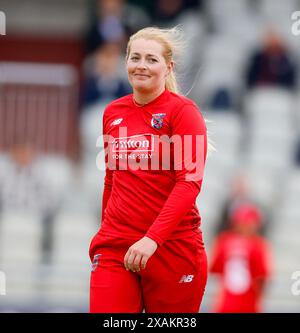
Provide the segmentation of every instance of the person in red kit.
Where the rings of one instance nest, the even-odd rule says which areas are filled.
[[[103,138],[105,150],[106,168],[102,209],[102,222],[99,230],[91,241],[89,254],[92,262],[92,269],[90,283],[90,312],[114,313],[119,312],[137,313],[142,312],[198,312],[207,280],[207,260],[200,225],[201,219],[195,201],[201,187],[207,151],[207,132],[204,119],[194,102],[178,93],[174,69],[174,55],[179,37],[177,29],[162,29],[149,27],[139,31],[130,37],[127,47],[126,64],[129,81],[133,89],[133,93],[112,102],[106,107],[103,118]]]
[[[261,312],[261,300],[266,282],[270,276],[270,250],[269,245],[265,239],[258,233],[262,220],[262,216],[260,210],[252,204],[243,203],[232,212],[230,217],[231,229],[223,232],[217,236],[213,248],[211,262],[209,269],[211,273],[221,276],[221,290],[214,305],[213,312],[252,313]]]

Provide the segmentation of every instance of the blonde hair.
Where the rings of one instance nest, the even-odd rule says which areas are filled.
[[[127,45],[126,52],[126,58],[127,60],[130,53],[131,45],[133,41],[138,39],[155,40],[163,46],[164,51],[163,56],[167,64],[171,61],[173,61],[175,66],[177,63],[177,57],[184,48],[185,44],[183,40],[183,35],[181,31],[178,26],[168,29],[163,29],[156,27],[147,27],[142,29],[138,31],[130,37]],[[173,68],[170,72],[166,79],[165,88],[172,92],[179,94],[180,92],[177,81],[175,69]],[[207,133],[208,147],[208,154],[216,150]]]
[[[147,27],[140,30],[134,34],[130,37],[127,45],[126,54],[126,60],[129,55],[132,42],[137,39],[155,40],[163,46],[164,51],[163,56],[167,64],[171,61],[175,62],[174,57],[175,59],[180,50],[184,47],[182,39],[182,34],[178,27],[176,27],[169,29],[163,29],[156,27]],[[173,67],[166,79],[166,83],[165,85],[166,89],[175,93],[179,93],[179,88],[178,86],[175,72]]]

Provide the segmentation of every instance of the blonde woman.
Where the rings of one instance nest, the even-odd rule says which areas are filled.
[[[201,187],[207,149],[207,133],[204,119],[194,102],[179,94],[174,69],[174,55],[178,49],[178,32],[176,28],[168,30],[150,27],[141,30],[130,37],[127,48],[126,65],[129,81],[134,93],[111,102],[105,110],[103,120],[103,130],[106,153],[106,173],[102,204],[102,222],[99,230],[92,240],[90,247],[90,257],[93,262],[90,285],[90,311],[110,313],[117,312],[182,312],[198,313],[207,280],[207,260],[200,227],[201,219],[195,201]]]

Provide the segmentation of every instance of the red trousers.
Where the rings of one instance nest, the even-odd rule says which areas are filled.
[[[97,250],[92,255],[93,261],[90,284],[90,312],[105,313],[138,313],[144,311],[148,313],[198,313],[207,281],[207,258],[201,234],[197,234],[192,237],[167,241],[160,247],[156,251],[148,261],[145,269],[138,272],[127,271],[124,266],[124,257],[128,249],[135,241],[97,235]]]

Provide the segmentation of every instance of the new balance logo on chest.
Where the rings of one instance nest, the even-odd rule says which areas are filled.
[[[179,282],[180,283],[187,283],[192,282],[192,281],[194,277],[194,275],[183,275]]]
[[[113,126],[118,125],[122,122],[123,118],[117,118],[119,119],[115,119],[111,124],[111,126]]]

